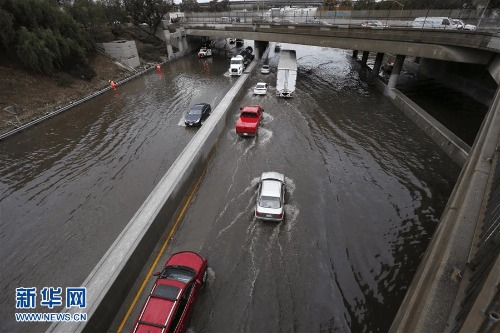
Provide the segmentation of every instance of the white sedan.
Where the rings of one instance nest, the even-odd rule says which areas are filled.
[[[259,84],[258,82],[254,88],[254,94],[257,95],[266,95],[267,91],[267,87],[268,87],[267,83],[259,82]]]
[[[270,72],[270,66],[268,65],[263,65],[260,72],[262,73],[260,74],[269,74]]]
[[[276,172],[266,172],[261,175],[255,211],[255,218],[263,220],[281,222],[284,218],[285,192],[285,179],[284,175]]]

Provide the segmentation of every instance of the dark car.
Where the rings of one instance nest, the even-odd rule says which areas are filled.
[[[201,126],[201,122],[208,117],[211,112],[211,108],[210,104],[202,103],[193,106],[190,111],[186,114],[185,119],[185,125],[188,126]]]
[[[158,277],[145,304],[140,313],[135,323],[133,330],[134,333],[161,333],[166,332],[177,333],[184,332],[188,326],[189,316],[192,310],[199,291],[201,287],[207,280],[207,260],[198,254],[193,252],[186,251],[177,253],[171,256],[162,272],[154,273]]]

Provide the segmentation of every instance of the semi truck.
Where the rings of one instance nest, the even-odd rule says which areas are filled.
[[[295,50],[282,50],[281,52],[277,70],[277,79],[276,90],[277,96],[284,97],[292,97],[293,92],[295,91],[295,87],[297,74],[297,69],[296,54]]]
[[[250,63],[254,58],[253,52],[253,48],[249,46],[246,48],[237,55],[231,58],[230,63],[229,75],[236,75],[240,76],[243,72],[243,71]]]

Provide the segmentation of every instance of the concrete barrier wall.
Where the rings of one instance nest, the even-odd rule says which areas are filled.
[[[240,93],[243,85],[249,77],[247,73],[252,71],[256,64],[255,60],[225,96],[161,180],[143,204],[81,286],[87,287],[87,306],[88,322],[61,322],[52,324],[47,332],[105,332],[109,327],[117,312],[158,241],[160,236],[169,225],[177,209],[185,199],[190,188],[202,173],[204,165],[220,135],[226,126],[227,119],[232,119],[233,101]],[[81,309],[69,309],[67,313],[82,312]]]
[[[409,118],[433,140],[455,163],[461,167],[465,165],[471,149],[466,143],[426,112],[397,89],[387,89],[387,86],[381,80],[375,80],[375,86],[392,100],[395,105]]]

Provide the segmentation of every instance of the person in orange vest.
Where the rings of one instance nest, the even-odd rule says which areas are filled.
[[[115,82],[113,80],[109,80],[110,85],[113,89],[114,90],[116,91],[117,90],[117,86]]]

